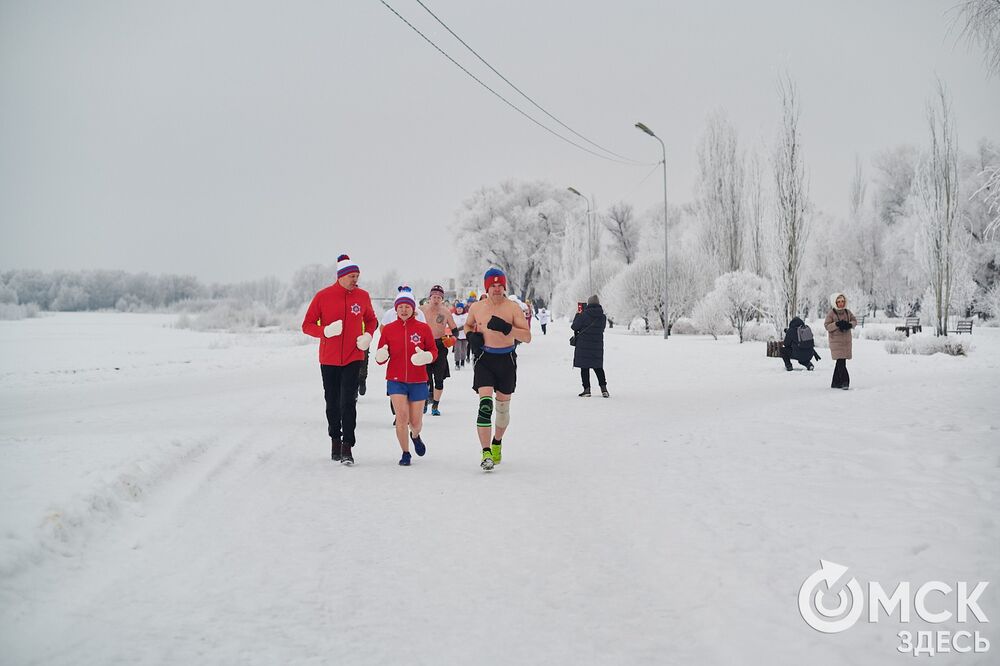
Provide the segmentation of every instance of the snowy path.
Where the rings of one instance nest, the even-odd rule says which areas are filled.
[[[1000,376],[1000,331],[979,331],[974,359],[889,357],[878,343],[859,341],[852,367],[854,391],[831,391],[828,360],[817,373],[786,373],[754,343],[687,337],[608,336],[610,399],[580,399],[564,326],[556,326],[521,351],[519,382],[502,465],[491,475],[479,471],[470,370],[452,371],[439,418],[427,417],[428,455],[406,469],[397,467],[398,452],[374,363],[370,393],[361,399],[356,468],[330,462],[313,346],[228,349],[172,371],[69,381],[16,382],[2,392],[3,501],[19,515],[5,515],[0,587],[0,662],[60,664],[298,663],[395,664],[885,663],[897,658],[896,623],[861,624],[835,637],[816,633],[799,618],[795,594],[822,557],[847,565],[861,580],[999,580],[1000,417],[994,407]],[[67,522],[60,530],[36,526],[53,506]],[[981,601],[988,614],[1000,616],[993,585]],[[989,663],[962,654],[959,663]],[[995,644],[996,631],[978,626]]]

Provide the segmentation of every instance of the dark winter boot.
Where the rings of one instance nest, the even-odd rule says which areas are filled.
[[[584,389],[579,395],[578,393],[578,397],[591,397],[591,393],[590,389]]]
[[[601,388],[601,392],[603,397],[605,398],[609,398],[610,396],[606,386],[602,387]]]
[[[342,458],[342,441],[338,438],[331,438],[332,443],[331,450],[331,459],[334,461],[340,461]]]
[[[341,463],[350,466],[355,465],[355,461],[352,454],[352,448],[353,444],[351,444],[344,442],[342,445],[341,458]]]

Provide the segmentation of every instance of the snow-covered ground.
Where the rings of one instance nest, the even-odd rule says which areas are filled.
[[[764,343],[686,336],[664,339],[608,332],[606,362],[612,399],[581,398],[565,321],[520,349],[518,386],[502,463],[493,474],[480,472],[471,370],[452,371],[438,418],[426,417],[427,456],[402,469],[378,367],[373,362],[369,394],[360,399],[356,468],[330,462],[315,342],[291,331],[241,335],[173,329],[173,316],[62,313],[0,326],[0,664],[27,664],[870,664],[913,660],[897,651],[899,630],[977,630],[993,644],[989,653],[938,655],[933,663],[996,663],[1000,596],[1000,329],[976,329],[970,358],[890,356],[879,342],[856,339],[850,392],[829,389],[832,362],[824,358],[816,372],[784,372],[779,360],[765,358]],[[823,634],[807,626],[797,610],[798,589],[824,558],[847,566],[858,581],[900,582],[992,582],[979,601],[992,623],[861,622],[840,634]],[[955,601],[934,596],[934,611]]]

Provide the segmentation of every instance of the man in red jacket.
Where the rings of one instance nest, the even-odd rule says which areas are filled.
[[[357,287],[360,269],[346,254],[338,258],[337,282],[319,291],[314,297],[306,313],[302,327],[303,333],[320,339],[319,354],[329,433],[332,443],[331,458],[347,465],[354,465],[352,449],[355,443],[356,407],[360,370],[378,323],[368,292]]]

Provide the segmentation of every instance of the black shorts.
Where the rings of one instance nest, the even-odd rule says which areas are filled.
[[[511,351],[503,354],[496,354],[483,352],[474,359],[473,390],[477,391],[482,387],[493,387],[498,393],[511,394],[515,391],[516,383],[516,352]]]
[[[427,366],[428,376],[428,383],[432,385],[439,390],[443,389],[445,379],[450,377],[450,369],[448,359],[448,347],[447,349],[439,338],[436,343],[438,355],[435,361]]]

